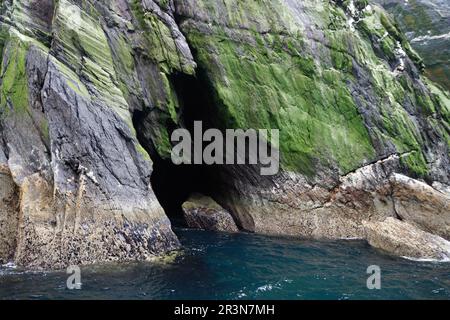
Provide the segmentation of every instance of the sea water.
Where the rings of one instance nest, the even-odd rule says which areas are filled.
[[[69,290],[66,285],[68,276],[65,272],[35,272],[19,269],[11,265],[0,267],[0,299],[421,299],[450,299],[450,262],[437,262],[413,261],[385,254],[372,248],[366,242],[353,240],[337,241],[315,241],[241,233],[235,234],[219,233],[186,229],[176,229],[184,248],[170,259],[152,262],[98,265],[81,267],[81,279],[82,285],[80,290]],[[368,266],[380,266],[381,289],[368,289],[367,280],[371,275],[367,273]]]

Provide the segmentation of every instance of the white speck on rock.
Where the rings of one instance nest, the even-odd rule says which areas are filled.
[[[98,182],[93,172],[91,171],[90,171],[85,175],[92,180],[95,184],[98,184]]]

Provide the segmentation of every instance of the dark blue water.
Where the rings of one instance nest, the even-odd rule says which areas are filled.
[[[34,273],[7,267],[0,268],[0,298],[5,299],[142,299],[419,299],[450,299],[450,263],[415,262],[382,254],[360,241],[323,242],[271,237],[248,234],[228,234],[189,230],[177,230],[185,249],[169,263],[136,263],[116,265],[88,266],[81,268],[82,290],[70,290],[66,288],[67,275],[63,272]],[[381,269],[381,290],[369,290],[365,284],[368,276],[366,272],[368,265],[378,265]]]

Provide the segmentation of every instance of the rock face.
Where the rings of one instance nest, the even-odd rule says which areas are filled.
[[[206,196],[203,196],[199,194],[193,194],[182,206],[187,225],[192,228],[216,231],[235,232],[239,231],[230,213],[221,207],[212,199]]]
[[[396,174],[391,177],[393,191],[392,196],[394,200],[395,210],[400,219],[407,221],[426,231],[436,234],[450,240],[450,194],[446,191],[438,191],[426,184],[406,177],[401,175]]]
[[[60,268],[70,264],[143,259],[177,248],[179,244],[168,219],[155,195],[157,181],[150,186],[153,161],[160,177],[174,181],[195,175],[195,182],[183,184],[185,190],[169,189],[161,203],[174,202],[180,206],[186,200],[182,195],[197,191],[210,195],[231,214],[239,227],[248,231],[322,238],[368,238],[368,224],[403,219],[396,227],[421,229],[425,233],[413,232],[416,239],[432,233],[449,240],[448,195],[445,191],[450,182],[449,135],[450,96],[421,75],[422,61],[393,21],[380,7],[367,5],[367,1],[289,0],[100,0],[7,0],[0,3],[0,48],[2,55],[0,84],[0,259],[31,267]],[[281,172],[276,176],[262,177],[254,166],[238,165],[175,169],[170,163],[171,144],[169,137],[175,128],[192,129],[193,120],[203,120],[204,127],[231,128],[280,129]],[[370,238],[372,244],[379,233],[373,232]]]
[[[15,250],[16,244],[18,221],[18,210],[17,206],[18,202],[17,198],[18,194],[13,180],[8,170],[4,167],[0,167],[0,200],[1,198],[0,207],[0,263],[2,264],[6,263],[13,258]]]
[[[130,68],[131,54],[127,51],[131,45],[126,43],[118,28],[126,23],[106,7],[93,8],[94,2],[44,1],[2,1],[1,47],[2,51],[1,86],[1,122],[2,178],[8,181],[2,187],[1,221],[9,220],[4,230],[2,222],[1,242],[7,253],[2,259],[11,258],[11,247],[14,243],[14,262],[20,265],[39,268],[60,268],[73,264],[106,261],[144,259],[178,247],[178,240],[171,230],[170,223],[150,187],[151,164],[148,155],[138,143],[132,123],[131,105],[125,98],[133,99],[125,90],[124,81],[130,81],[130,88],[139,83],[135,69],[129,69],[129,73],[118,73],[125,68]],[[107,13],[118,19],[116,30],[106,33],[107,21],[100,22],[101,9],[105,19],[111,18]]]
[[[450,3],[445,0],[411,0],[407,1],[387,0],[373,0],[373,2],[380,4],[397,19],[400,27],[412,45],[424,59],[426,66],[427,74],[430,78],[444,86],[445,88],[450,89],[450,63],[448,57],[450,54]]]
[[[214,1],[187,0],[174,2],[180,27],[192,49],[198,67],[197,82],[214,94],[202,101],[203,116],[213,128],[280,128],[281,173],[273,177],[261,177],[253,166],[229,166],[211,169],[209,177],[215,199],[234,215],[239,227],[251,231],[274,234],[286,234],[318,238],[366,238],[364,223],[368,221],[383,221],[389,217],[400,219],[394,202],[402,202],[411,216],[422,184],[417,179],[428,181],[428,188],[435,181],[448,185],[450,176],[448,132],[449,96],[420,75],[423,63],[389,15],[377,6],[369,6],[366,1],[259,1]],[[417,180],[412,184],[419,189],[397,200],[393,192],[402,188],[394,183],[397,173]],[[448,214],[448,207],[423,205],[430,209],[423,213],[436,222]],[[448,202],[448,195],[443,194],[439,203]],[[442,228],[432,227],[433,233],[448,226],[447,221]],[[417,225],[417,219],[409,219],[409,223]],[[421,223],[420,227],[430,231],[428,227]]]

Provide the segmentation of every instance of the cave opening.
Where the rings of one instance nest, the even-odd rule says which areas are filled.
[[[153,163],[153,168],[150,180],[152,189],[173,226],[178,227],[187,227],[182,210],[182,205],[189,197],[191,193],[198,192],[203,193],[205,188],[198,177],[202,174],[200,166],[188,165],[177,165],[173,164],[170,158],[164,158],[158,153],[150,135],[149,124],[155,125],[149,112],[135,111],[133,114],[133,121],[136,131],[138,140],[144,149],[148,152]],[[167,127],[169,131],[173,130],[174,125],[168,122]]]
[[[194,121],[202,121],[205,127],[210,127],[211,123],[204,115],[209,114],[207,110],[211,104],[211,99],[196,77],[180,73],[171,74],[170,81],[177,96],[179,104],[179,124],[175,124],[171,119],[161,120],[158,114],[159,110],[133,111],[133,123],[137,133],[137,138],[140,143],[149,154],[153,162],[153,169],[151,177],[151,186],[160,204],[171,221],[172,225],[176,227],[187,227],[183,213],[182,204],[194,193],[198,193],[212,197],[214,192],[212,176],[216,166],[210,166],[194,164],[188,164],[175,165],[170,158],[162,158],[152,140],[152,127],[163,121],[169,137],[175,129],[182,127],[188,129],[192,134]]]
[[[187,165],[175,165],[169,160],[164,160],[155,162],[151,179],[151,184],[157,198],[174,226],[181,227],[187,227],[182,208],[183,203],[188,199],[191,194],[196,193],[207,194],[208,190],[203,183],[201,178],[202,170],[199,166]]]
[[[240,208],[236,201],[241,195],[241,182],[245,181],[251,185],[262,185],[266,183],[270,188],[271,182],[258,176],[259,165],[223,165],[219,164],[213,165],[199,164],[175,165],[170,157],[162,158],[153,142],[154,134],[151,130],[158,126],[164,125],[169,137],[176,128],[186,128],[194,136],[194,121],[201,121],[204,131],[210,128],[215,128],[225,132],[226,124],[220,119],[220,112],[212,94],[213,90],[207,76],[206,72],[199,67],[195,76],[182,73],[173,73],[169,79],[173,89],[177,96],[179,107],[177,124],[167,115],[161,117],[161,110],[134,111],[133,120],[139,142],[149,154],[153,162],[153,170],[151,178],[151,186],[157,198],[174,227],[187,227],[182,207],[183,203],[194,193],[210,197],[231,214],[234,221],[239,229],[254,232],[254,221],[250,214]],[[203,142],[202,151],[208,142]],[[193,148],[190,155],[194,155]],[[247,151],[245,158],[249,156]]]

